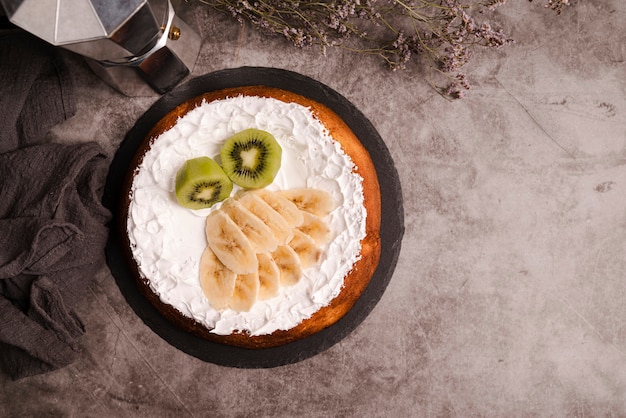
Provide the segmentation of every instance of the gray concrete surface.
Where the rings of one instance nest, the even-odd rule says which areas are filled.
[[[193,75],[240,66],[269,66],[293,70],[323,82],[348,98],[370,119],[390,149],[403,185],[406,231],[397,269],[380,303],[353,333],[330,349],[301,363],[272,369],[242,370],[208,364],[173,348],[146,327],[127,304],[107,267],[103,266],[77,311],[87,326],[81,359],[63,370],[14,382],[0,374],[0,416],[137,417],[329,416],[364,417],[491,417],[626,416],[626,4],[621,0],[580,0],[558,17],[542,8],[542,2],[519,1],[501,7],[498,19],[517,43],[498,51],[479,51],[467,68],[474,86],[463,101],[446,101],[430,87],[426,72],[388,72],[373,58],[332,49],[324,59],[316,50],[300,51],[277,38],[269,38],[196,5],[194,17],[205,42]],[[112,157],[125,134],[156,98],[125,98],[99,81],[78,58],[73,61],[79,104],[77,115],[53,129],[52,139],[69,143],[96,140]]]

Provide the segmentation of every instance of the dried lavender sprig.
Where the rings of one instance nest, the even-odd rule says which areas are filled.
[[[548,0],[548,2],[543,6],[556,12],[557,16],[561,14],[564,6],[567,6],[573,4],[568,0]],[[534,0],[528,0],[531,2]]]
[[[457,74],[472,56],[474,47],[498,48],[513,42],[500,30],[494,30],[489,22],[483,19],[479,24],[475,19],[475,15],[485,16],[507,0],[413,0],[378,1],[374,0],[336,0],[326,1],[264,0],[258,1],[236,0],[198,0],[215,8],[229,13],[241,23],[247,21],[263,31],[284,36],[297,46],[307,48],[317,44],[324,49],[330,46],[340,47],[352,51],[380,56],[392,70],[404,68],[416,56],[431,60],[441,74],[449,74],[457,87],[470,88],[463,73],[463,83],[458,83]]]

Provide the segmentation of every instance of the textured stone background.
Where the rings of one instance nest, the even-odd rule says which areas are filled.
[[[520,0],[501,7],[498,21],[518,43],[499,51],[479,52],[468,68],[474,87],[464,100],[449,102],[430,88],[426,73],[386,71],[372,58],[331,50],[325,59],[314,50],[302,51],[232,23],[229,17],[210,15],[207,8],[195,7],[193,19],[205,41],[193,75],[240,66],[270,66],[296,71],[325,83],[352,101],[375,125],[394,158],[403,186],[406,232],[397,269],[380,303],[354,333],[326,352],[297,364],[266,370],[240,370],[204,363],[171,347],[144,325],[124,300],[107,266],[103,266],[78,312],[87,327],[81,359],[63,370],[15,382],[0,373],[0,416],[36,416],[213,417],[246,416],[383,416],[406,417],[451,416],[626,416],[626,210],[626,4],[621,0],[580,0],[558,17],[542,7],[543,2]],[[99,81],[78,58],[70,60],[78,91],[79,109],[75,117],[52,130],[52,140],[71,143],[97,140],[111,157],[127,131],[156,98],[125,98]]]

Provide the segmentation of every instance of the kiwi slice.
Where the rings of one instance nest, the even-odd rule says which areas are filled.
[[[175,184],[175,192],[178,203],[184,207],[191,209],[201,209],[208,208],[219,202],[224,200],[229,197],[233,189],[233,185],[231,181],[216,161],[208,157],[204,156],[188,160],[181,166],[177,172]]]
[[[281,165],[282,149],[272,134],[262,130],[252,128],[240,132],[227,139],[221,150],[220,155],[223,169],[230,179],[236,184],[247,189],[255,189],[264,187],[272,183]]]

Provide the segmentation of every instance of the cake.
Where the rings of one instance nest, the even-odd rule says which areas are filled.
[[[175,326],[212,342],[252,349],[275,347],[310,336],[336,323],[351,309],[367,286],[377,267],[380,255],[380,192],[376,172],[368,151],[338,115],[320,103],[289,91],[262,86],[248,86],[209,92],[185,102],[166,114],[150,131],[135,154],[124,188],[120,231],[126,238],[125,252],[141,293]],[[295,285],[281,288],[279,294],[269,299],[259,301],[247,312],[213,308],[203,293],[199,277],[199,263],[207,243],[204,229],[207,217],[221,208],[219,204],[208,209],[191,210],[178,205],[173,193],[176,171],[186,160],[200,156],[215,157],[228,136],[250,128],[262,129],[273,134],[283,148],[282,165],[275,179],[266,189],[271,192],[307,188],[323,190],[331,195],[336,204],[326,221],[332,233],[332,239],[320,246],[319,263],[305,269],[301,280]]]

